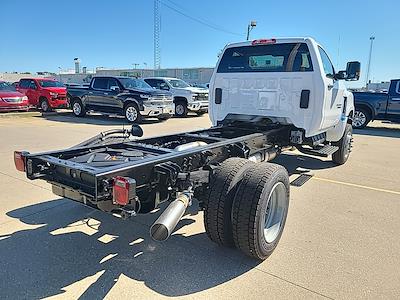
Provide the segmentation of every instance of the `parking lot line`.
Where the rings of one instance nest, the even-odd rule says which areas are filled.
[[[381,192],[389,193],[391,194],[400,195],[400,193],[399,191],[395,191],[384,189],[367,186],[357,184],[346,182],[339,181],[323,178],[317,177],[313,177],[314,180],[316,180],[328,182],[338,184],[355,187],[365,189]]]

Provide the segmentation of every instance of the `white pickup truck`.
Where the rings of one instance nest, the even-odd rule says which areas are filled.
[[[166,90],[172,93],[173,95],[175,107],[175,115],[181,117],[186,117],[189,111],[197,113],[198,115],[202,115],[208,111],[208,89],[195,87],[192,87],[182,80],[177,78],[157,77],[152,77],[150,78],[143,78],[147,83],[154,88],[162,90]]]
[[[331,143],[335,145],[340,142],[343,136],[348,134],[348,138],[345,143],[350,144],[352,119],[354,112],[354,105],[353,94],[347,90],[342,80],[358,80],[360,73],[360,62],[348,62],[346,71],[336,72],[330,59],[325,50],[313,38],[280,38],[278,39],[264,39],[231,44],[224,48],[213,74],[210,84],[210,117],[214,126],[222,122],[227,118],[247,120],[259,117],[268,118],[271,122],[283,125],[292,125],[295,129],[291,131],[291,142],[300,146],[306,144],[317,145],[323,143]],[[342,163],[346,160],[348,153],[343,153],[342,149],[340,153],[345,154],[339,157],[339,150],[336,152],[337,162]],[[326,147],[319,151],[329,151]]]

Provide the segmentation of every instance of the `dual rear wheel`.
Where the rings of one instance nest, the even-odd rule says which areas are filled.
[[[205,202],[204,220],[206,231],[210,239],[220,245],[230,247],[236,247],[247,255],[262,260],[271,255],[279,241],[285,225],[289,203],[289,177],[286,169],[279,165],[268,163],[253,163],[243,158],[230,158],[223,162],[214,172],[210,179],[210,185]]]

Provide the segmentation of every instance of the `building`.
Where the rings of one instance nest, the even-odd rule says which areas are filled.
[[[199,68],[182,68],[152,69],[116,69],[96,68],[96,72],[93,74],[82,74],[84,73],[76,74],[60,74],[59,76],[61,80],[65,83],[88,83],[93,76],[126,76],[139,78],[150,77],[172,77],[179,78],[191,84],[198,83],[209,83],[213,72],[214,68],[201,67]]]
[[[382,81],[377,83],[369,82],[366,89],[370,91],[387,91],[389,89],[390,83],[389,81],[387,82]]]

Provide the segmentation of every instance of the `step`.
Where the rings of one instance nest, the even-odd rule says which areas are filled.
[[[326,145],[322,146],[318,146],[314,148],[309,148],[299,147],[298,150],[303,153],[306,154],[324,157],[329,157],[327,156],[331,155],[336,152],[339,148],[338,146]]]
[[[314,176],[311,174],[302,174],[300,175],[289,184],[292,186],[299,187],[303,186],[306,182],[312,178]]]

